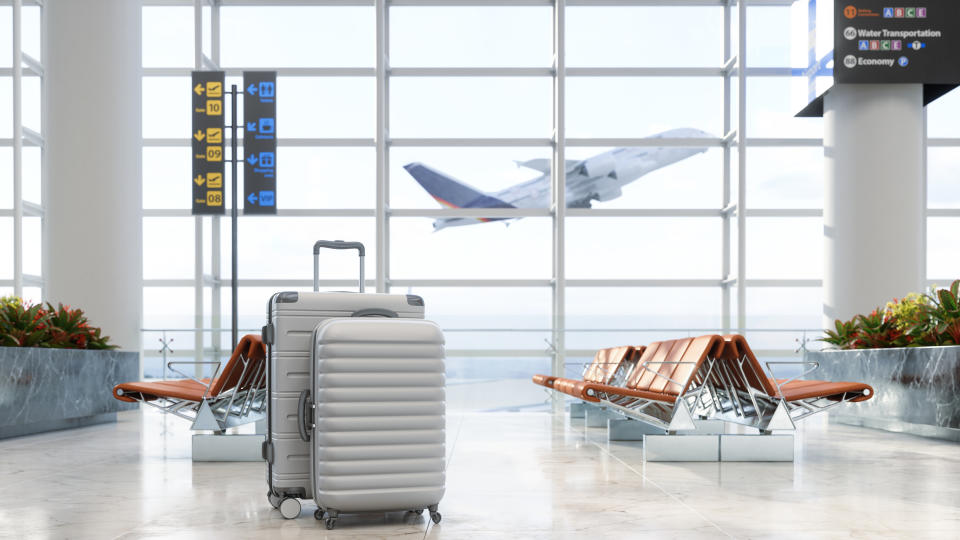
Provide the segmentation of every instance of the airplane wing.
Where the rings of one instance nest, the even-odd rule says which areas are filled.
[[[548,158],[538,158],[525,161],[514,161],[519,166],[536,170],[545,174],[549,174],[551,170],[551,164],[552,160]],[[580,160],[565,160],[566,171],[568,172],[576,168],[581,162]]]

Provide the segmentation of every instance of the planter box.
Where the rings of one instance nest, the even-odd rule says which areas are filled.
[[[117,411],[136,409],[138,404],[121,402],[113,398],[111,391],[115,384],[137,380],[139,375],[139,354],[135,352],[0,347],[0,439],[15,436],[115,421]]]
[[[810,377],[821,380],[866,382],[875,389],[876,395],[868,401],[835,408],[831,412],[831,419],[839,422],[960,442],[960,346],[951,346],[839,351],[808,352],[806,358],[820,363],[820,369]]]

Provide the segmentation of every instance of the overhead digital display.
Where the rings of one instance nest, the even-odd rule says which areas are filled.
[[[893,83],[960,84],[960,0],[837,0],[834,5],[834,83]]]

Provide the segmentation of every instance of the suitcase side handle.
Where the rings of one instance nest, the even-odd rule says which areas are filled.
[[[309,398],[310,394],[310,390],[302,390],[299,396],[297,411],[297,425],[300,437],[303,441],[308,442],[310,441],[310,435],[309,431],[314,427],[312,420],[312,418],[308,418],[307,408],[312,406]],[[308,421],[311,425],[307,425]]]
[[[354,249],[358,250],[359,258],[359,292],[364,293],[364,283],[365,279],[364,272],[365,248],[361,242],[347,242],[340,240],[331,241],[323,240],[317,240],[313,246],[314,268],[314,283],[313,288],[314,292],[319,291],[319,253],[322,248],[343,250],[344,249]]]

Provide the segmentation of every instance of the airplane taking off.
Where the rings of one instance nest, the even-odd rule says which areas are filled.
[[[566,160],[566,199],[568,208],[589,208],[594,200],[603,202],[621,197],[622,187],[648,173],[700,153],[706,152],[708,148],[672,147],[620,147],[583,160]],[[550,206],[550,159],[538,158],[516,164],[539,171],[541,176],[494,193],[485,193],[418,162],[410,163],[403,167],[440,205],[452,208],[545,208]],[[449,227],[520,218],[441,218],[434,221],[434,231]],[[654,135],[648,138],[714,138],[710,134],[697,129],[681,128]]]

